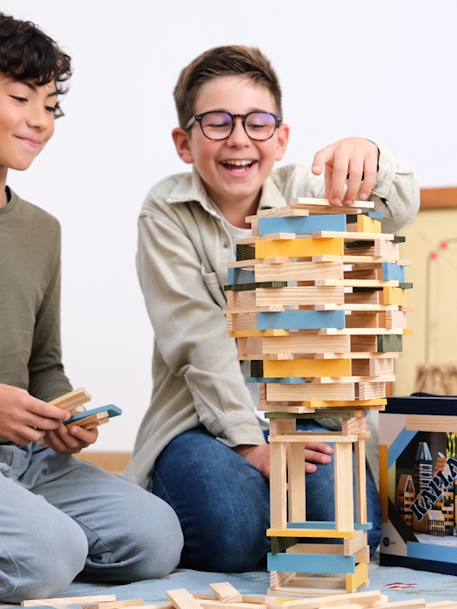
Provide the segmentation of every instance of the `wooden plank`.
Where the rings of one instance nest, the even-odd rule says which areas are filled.
[[[334,206],[327,199],[321,198],[299,197],[290,201],[289,206],[292,208],[308,208],[311,210],[316,207],[326,208],[328,210],[338,210],[339,213],[343,213],[340,209],[345,209],[349,210],[348,213],[355,213],[356,210],[374,210],[375,206],[373,202],[369,201],[356,201],[350,206],[342,207],[344,206]]]
[[[297,354],[306,353],[325,353],[329,352],[344,353],[350,351],[350,338],[347,336],[323,336],[316,334],[294,334],[282,337],[267,337],[263,339],[262,350],[263,354],[288,353],[293,353]]]
[[[190,592],[183,588],[179,589],[175,589],[166,591],[167,596],[171,602],[175,609],[202,609],[202,604],[197,600],[193,596]]]
[[[355,457],[356,479],[357,514],[357,522],[364,524],[368,523],[367,514],[367,497],[366,474],[366,447],[365,440],[359,437],[359,441],[355,445]]]
[[[322,442],[341,444],[351,444],[357,441],[357,435],[343,435],[339,433],[334,433],[330,432],[326,433],[310,432],[300,432],[300,431],[293,434],[284,434],[276,436],[270,436],[270,443],[272,444],[291,443],[289,444],[296,443]]]
[[[354,529],[354,512],[353,487],[352,443],[335,442],[334,449],[334,454],[335,472],[334,476],[335,504],[335,515],[336,529],[339,531]],[[347,436],[348,438],[353,437],[357,438],[357,436]]]
[[[314,330],[322,328],[329,329],[340,329],[344,328],[345,316],[343,311],[286,311],[277,313],[257,313],[257,328],[260,330],[272,330],[276,329],[293,330]],[[389,333],[397,333],[398,331],[390,329]]]
[[[255,264],[255,280],[260,282],[280,279],[282,281],[311,281],[324,278],[331,279],[343,279],[343,264],[338,262],[331,262],[316,264],[310,261],[303,261],[280,263],[271,263],[268,261],[262,261]]]
[[[309,384],[307,385],[290,385],[288,386],[275,384],[273,385],[268,385],[266,389],[267,400],[276,401],[304,401],[317,400],[321,401],[342,400],[351,400],[355,399],[355,390],[354,385],[348,384],[318,385]]]
[[[53,405],[68,411],[73,411],[84,404],[90,401],[92,397],[84,388],[80,388],[72,391],[50,401]]]
[[[364,241],[392,241],[396,237],[392,234],[384,233],[366,233],[356,232],[358,233],[351,232],[329,231],[318,231],[312,234],[314,239],[327,238],[341,238],[345,240]]]
[[[355,559],[352,557],[348,557],[336,555],[326,555],[322,556],[316,555],[303,555],[280,553],[274,555],[270,553],[267,556],[267,566],[268,570],[291,572],[329,574],[338,573],[352,573],[355,569]]]
[[[210,583],[209,586],[212,591],[215,598],[223,602],[239,603],[243,602],[242,596],[238,590],[234,586],[228,582],[222,582],[218,583]]]
[[[305,444],[294,444],[289,447],[288,480],[289,510],[289,521],[293,523],[297,523],[306,521],[306,493],[304,452],[305,448]],[[272,431],[271,426],[272,420],[270,423],[270,434]]]
[[[43,605],[55,606],[79,604],[92,603],[96,603],[116,600],[116,595],[110,594],[106,594],[104,595],[83,596],[65,597],[46,598],[25,600],[21,602],[21,607],[45,606]]]
[[[333,238],[317,239],[296,239],[290,240],[258,239],[255,243],[255,249],[256,259],[264,259],[281,257],[294,258],[305,258],[317,255],[343,255],[344,249],[344,241],[340,238]]]
[[[252,215],[245,218],[246,223],[250,223],[253,221],[268,217],[298,217],[309,216],[309,210],[305,209],[299,209],[287,207],[281,208],[276,208],[261,210],[255,215]]]
[[[270,507],[271,527],[275,529],[285,529],[287,525],[287,481],[286,458],[286,446],[282,443],[272,443],[270,447]]]
[[[381,398],[386,396],[386,384],[383,382],[361,382],[356,385],[356,394],[359,399],[364,400],[372,399]]]
[[[337,304],[343,304],[345,296],[343,287],[327,287],[305,286],[299,286],[297,287],[269,288],[259,288],[255,290],[255,302],[256,306],[265,306],[274,304],[289,305],[315,305],[332,303]]]
[[[279,360],[275,361],[269,360],[264,360],[264,376],[277,378],[296,377],[304,377],[327,376],[335,377],[346,376],[350,376],[352,371],[351,366],[352,363],[350,359],[319,360],[311,359],[295,359],[293,360]]]
[[[334,287],[340,286],[347,287],[364,287],[368,288],[391,287],[399,287],[399,281],[389,281],[370,279],[322,279],[315,281],[315,285],[319,287],[329,286]],[[397,304],[395,303],[383,303],[386,304]]]
[[[342,232],[346,232],[346,215],[342,214],[334,214],[332,215],[314,215],[302,217],[281,217],[261,218],[258,222],[260,236],[267,236],[280,233],[293,233],[297,235],[310,234],[320,231]]]
[[[144,599],[133,599],[131,600],[120,600],[100,602],[87,604],[81,604],[83,609],[120,609],[134,607],[144,606]]]

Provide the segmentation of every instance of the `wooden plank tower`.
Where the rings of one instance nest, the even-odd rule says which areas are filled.
[[[405,281],[405,261],[400,260],[399,245],[405,238],[381,232],[381,213],[373,211],[374,203],[359,201],[351,208],[330,206],[326,199],[298,199],[285,208],[263,211],[247,219],[252,224],[252,238],[237,241],[237,260],[228,266],[227,311],[229,333],[237,339],[239,358],[250,362],[250,381],[259,383],[259,409],[265,411],[270,423],[270,468],[271,528],[267,531],[272,547],[267,561],[271,575],[270,593],[316,593],[316,587],[353,592],[368,581],[369,548],[367,544],[367,532],[371,526],[367,519],[365,445],[368,436],[366,416],[370,410],[382,410],[385,404],[386,383],[394,381],[394,362],[402,349],[402,336],[405,332],[406,289],[413,286]],[[333,443],[335,476],[334,497],[324,498],[335,503],[335,522],[307,521],[304,444],[318,441]],[[297,420],[311,418],[317,420],[331,416],[340,422],[339,430],[321,434],[297,430]]]

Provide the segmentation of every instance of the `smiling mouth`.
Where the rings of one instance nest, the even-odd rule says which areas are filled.
[[[239,170],[252,168],[251,167],[258,161],[254,160],[223,160],[225,161],[221,161],[221,163],[225,168],[230,169],[237,169]]]

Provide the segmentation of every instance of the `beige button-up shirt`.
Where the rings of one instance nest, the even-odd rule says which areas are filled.
[[[227,265],[233,258],[233,246],[228,233],[196,171],[166,178],[150,190],[140,213],[137,269],[147,308],[154,329],[153,386],[151,402],[137,435],[133,459],[125,476],[144,486],[157,457],[173,438],[189,429],[202,425],[213,435],[231,447],[242,444],[263,444],[264,437],[255,413],[256,407],[245,384],[238,359],[235,340],[228,336],[224,314],[226,299],[223,288],[227,281]],[[375,201],[377,210],[384,213],[383,230],[391,232],[399,229],[414,217],[419,207],[419,189],[410,166],[393,159],[389,152],[381,148],[379,172],[371,200]],[[259,209],[284,207],[293,197],[324,197],[324,181],[302,166],[288,165],[274,171],[262,188]]]

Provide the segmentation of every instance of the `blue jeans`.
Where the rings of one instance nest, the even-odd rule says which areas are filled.
[[[269,525],[269,482],[261,473],[233,450],[216,439],[201,426],[177,436],[162,452],[157,461],[151,478],[149,490],[169,504],[177,513],[184,535],[184,545],[180,567],[199,570],[233,572],[255,569],[271,547],[265,533]],[[334,468],[330,465],[318,465],[316,474],[306,476],[307,496],[307,520],[334,521]],[[374,525],[367,537],[373,552],[379,543],[381,532],[381,518],[378,494],[371,473],[367,471],[368,519]],[[308,431],[323,431],[322,427],[313,421],[300,422],[297,426]]]

